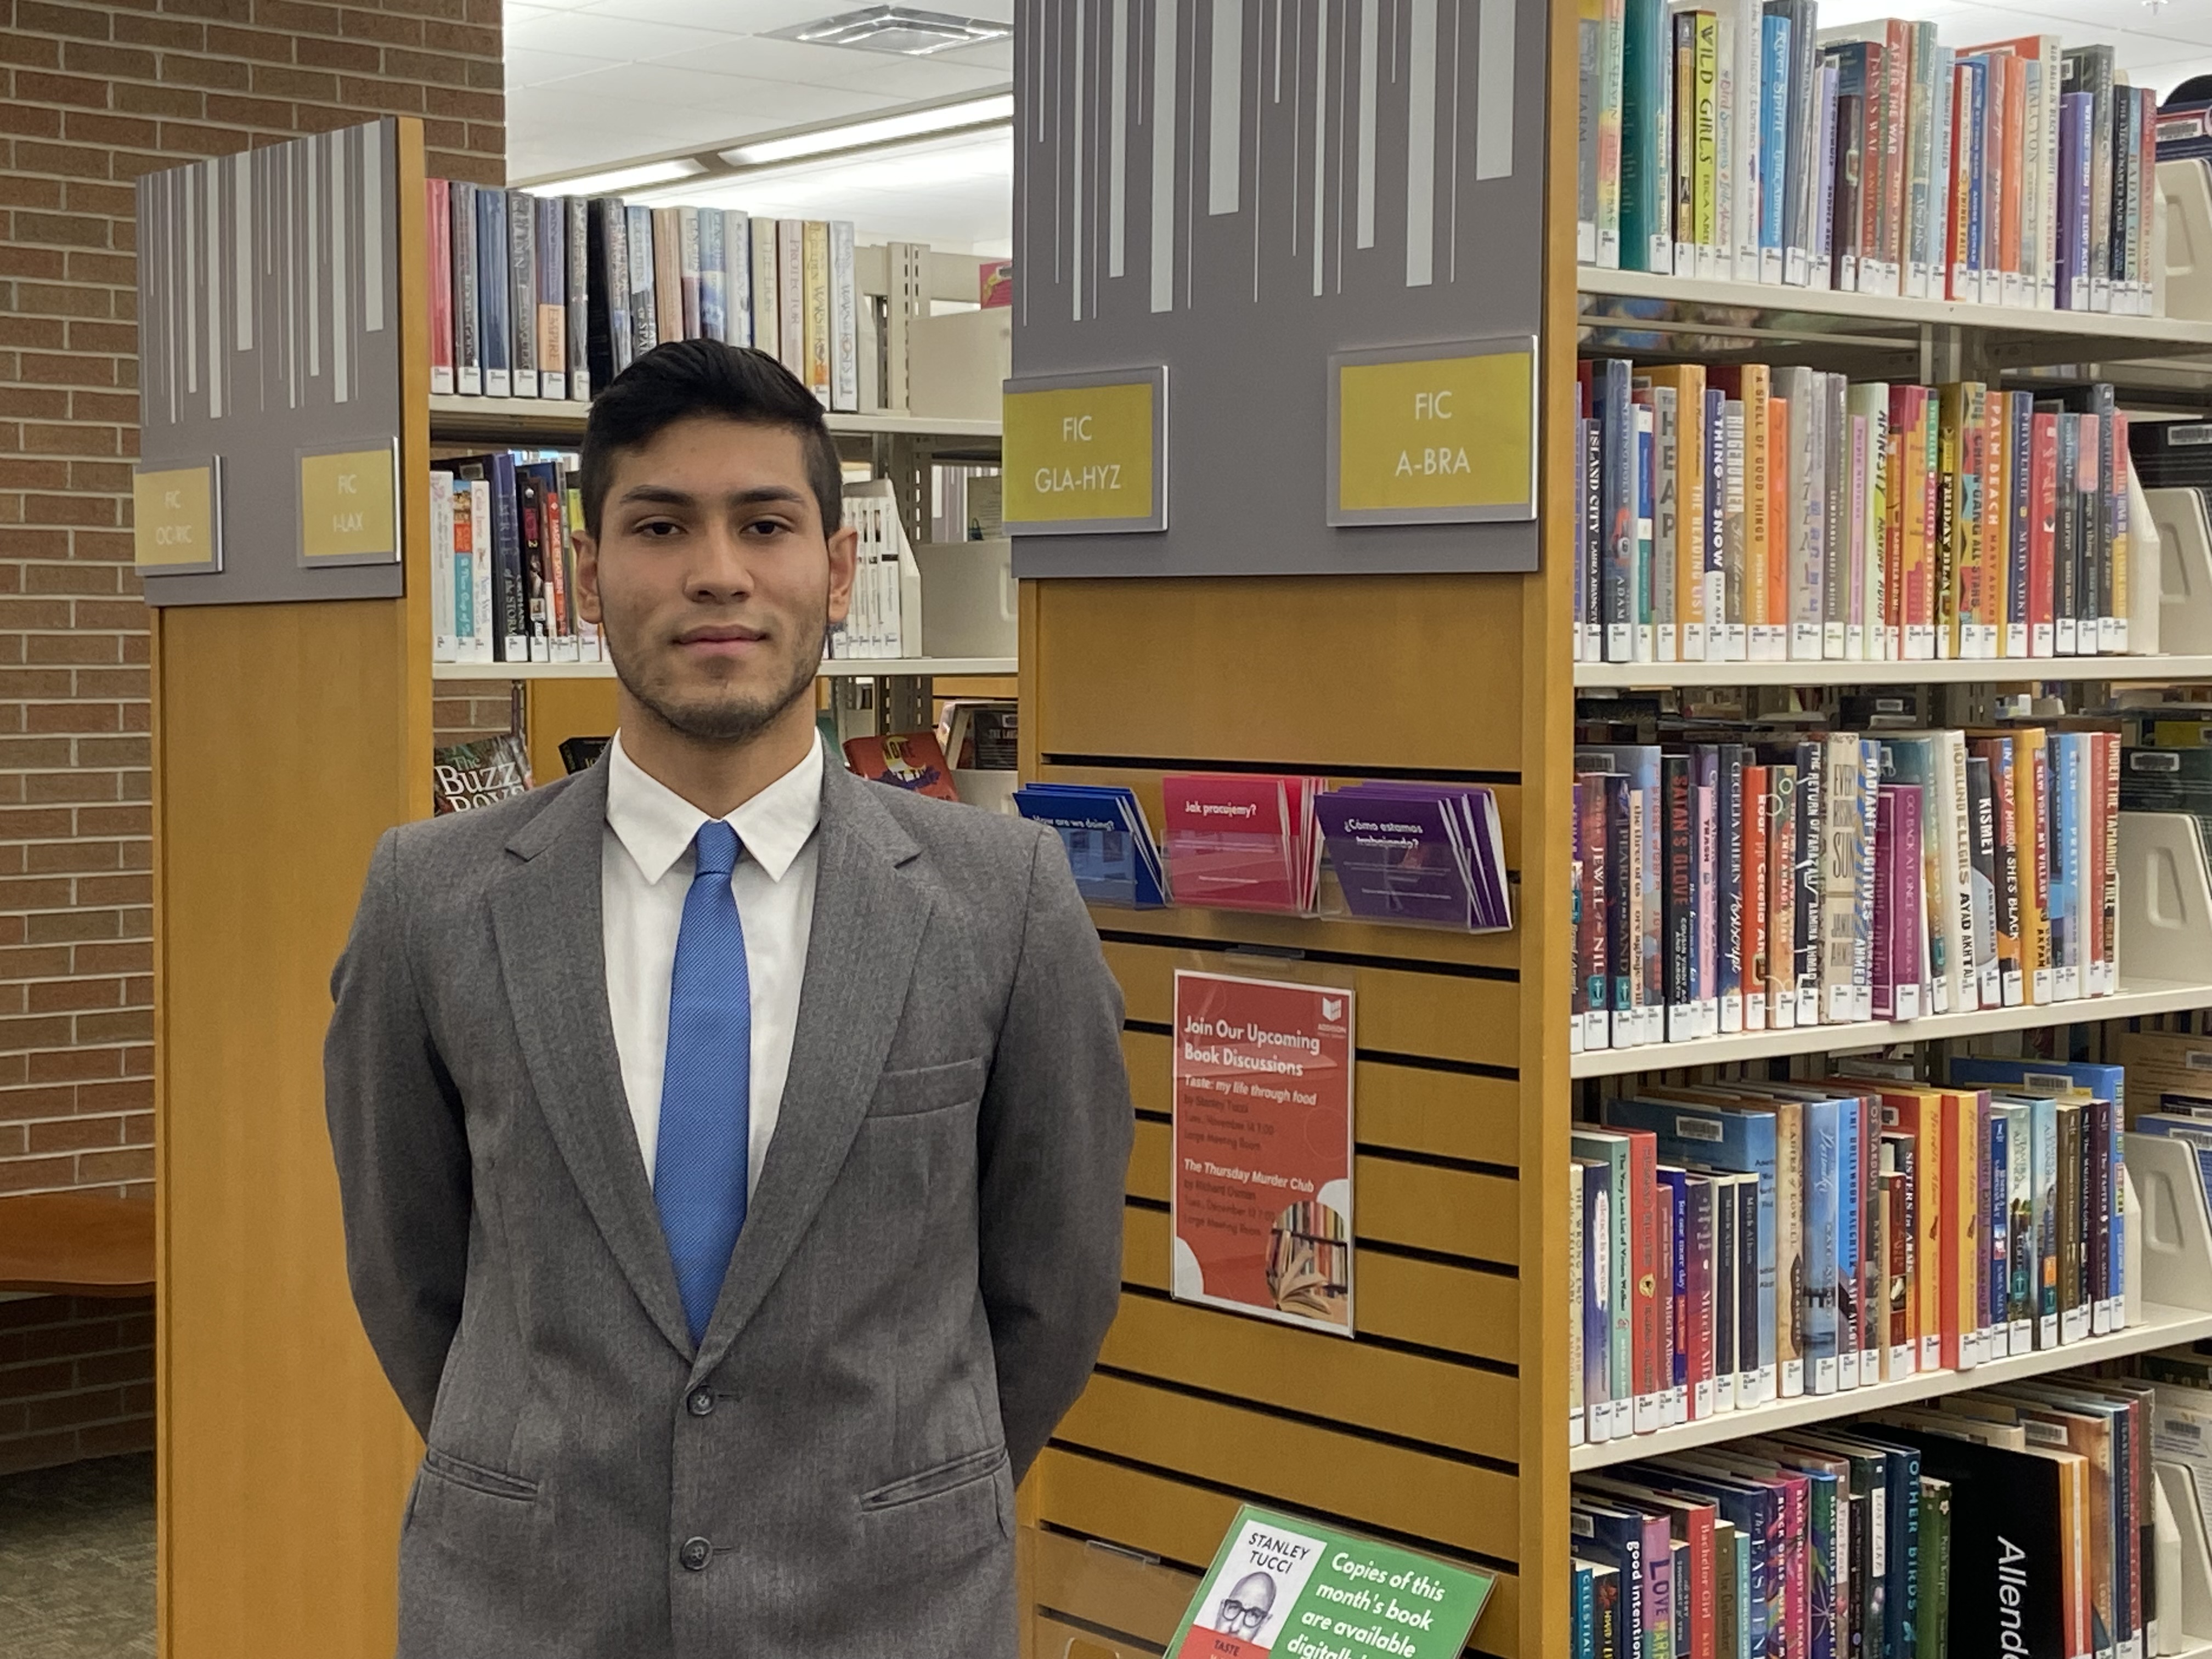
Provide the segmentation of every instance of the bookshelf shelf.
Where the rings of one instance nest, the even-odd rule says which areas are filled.
[[[1571,1056],[1571,1077],[1581,1079],[1692,1067],[1804,1054],[1838,1053],[1878,1048],[1890,1043],[1930,1041],[2084,1022],[2112,1020],[2194,1009],[2212,1004],[2212,983],[2130,979],[2118,994],[2105,997],[2002,1009],[1928,1016],[1912,1021],[1867,1022],[1729,1035],[1695,1041],[1583,1052]]]
[[[1576,1473],[1940,1396],[2145,1352],[2212,1336],[2212,1313],[2145,1302],[2138,1322],[2111,1335],[1986,1363],[1965,1371],[1938,1370],[1844,1392],[1778,1401],[1745,1411],[1722,1413],[1649,1434],[1571,1448],[1569,1468]]]
[[[848,659],[824,661],[819,671],[822,678],[915,678],[1012,675],[1018,672],[1018,663],[1016,658],[951,658],[944,659]],[[551,679],[612,679],[616,674],[612,664],[605,661],[587,663],[511,663],[434,664],[434,678],[441,680],[505,681]]]
[[[589,404],[574,401],[434,394],[428,399],[433,441],[511,443],[535,441],[572,444],[581,440]],[[866,435],[997,440],[1002,432],[1000,421],[882,413],[831,413],[824,418],[832,433]]]
[[[2007,307],[1681,277],[1654,273],[1581,267],[1577,271],[1578,323],[1610,332],[1671,326],[1703,333],[1741,336],[1745,349],[1793,339],[1861,346],[1910,347],[1919,343],[1924,330],[1971,330],[2004,366],[2212,353],[2212,322]],[[1607,303],[1621,301],[1646,303],[1644,310]]]
[[[2182,681],[2212,678],[2212,655],[2147,655],[2031,659],[2012,658],[1996,660],[1711,662],[1651,663],[1579,662],[1573,666],[1577,689],[1672,689],[1692,686],[1788,686],[1946,684],[2003,684],[2054,681]]]

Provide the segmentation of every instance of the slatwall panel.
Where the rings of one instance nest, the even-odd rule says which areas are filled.
[[[1124,1042],[1139,1121],[1128,1180],[1123,1304],[1091,1389],[1060,1427],[1027,1493],[1033,1518],[1052,1535],[1104,1541],[1195,1571],[1206,1564],[1239,1501],[1269,1503],[1479,1565],[1501,1575],[1501,1592],[1476,1629],[1475,1651],[1521,1654],[1522,1460],[1531,1424],[1520,1362],[1523,1298],[1523,934],[1471,936],[1367,923],[1178,909],[1138,913],[1099,907],[1093,914],[1127,1002]],[[1521,674],[1524,579],[1473,576],[1031,582],[1024,589],[1024,775],[1132,786],[1158,820],[1158,778],[1171,770],[1255,769],[1483,781],[1499,790],[1510,866],[1522,856]],[[1173,1301],[1169,1296],[1172,978],[1176,968],[1249,972],[1253,951],[1299,953],[1318,976],[1357,990],[1354,1197],[1358,1334],[1353,1340]],[[1111,1634],[1163,1640],[1072,1585],[1032,1572],[1041,1653],[1079,1631],[1112,1652]]]

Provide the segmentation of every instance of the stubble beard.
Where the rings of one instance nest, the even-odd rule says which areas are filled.
[[[637,669],[625,644],[618,646],[611,630],[605,630],[603,640],[617,678],[629,696],[672,731],[696,741],[720,744],[741,744],[758,736],[811,690],[819,672],[819,648],[812,659],[802,655],[792,664],[785,683],[772,694],[750,697],[736,686],[726,686],[689,702],[680,701],[665,686]],[[817,636],[827,635],[826,617]]]

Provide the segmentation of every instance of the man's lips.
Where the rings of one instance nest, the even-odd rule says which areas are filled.
[[[676,641],[679,647],[701,654],[719,655],[738,655],[765,641],[766,635],[759,629],[734,624],[696,627],[678,635]]]

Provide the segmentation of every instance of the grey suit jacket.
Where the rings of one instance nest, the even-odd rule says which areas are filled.
[[[1052,832],[860,781],[832,764],[823,782],[817,903],[782,1112],[708,1332],[695,1352],[623,1092],[605,994],[600,899],[604,767],[492,808],[397,828],[380,842],[335,988],[325,1081],[352,1289],[368,1339],[428,1449],[409,1500],[399,1549],[400,1659],[933,1659],[1014,1655],[1013,1486],[1085,1383],[1118,1299],[1123,1182],[1133,1124],[1118,1039],[1122,1004]]]

